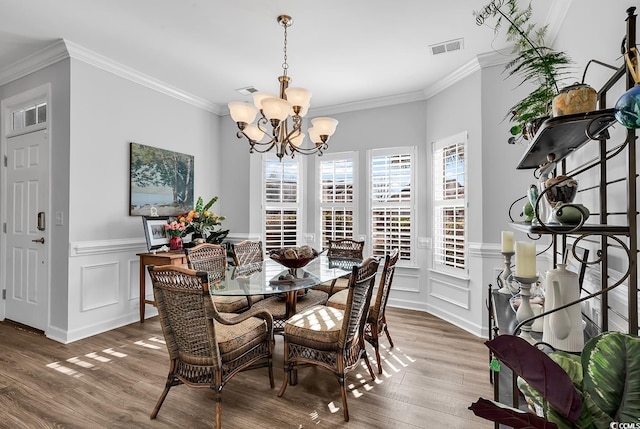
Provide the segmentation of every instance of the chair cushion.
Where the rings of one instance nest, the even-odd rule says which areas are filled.
[[[327,282],[313,287],[313,289],[322,291],[328,294],[330,291],[334,294],[339,291],[346,289],[348,287],[349,277],[347,276],[336,279],[336,280],[332,290],[331,286],[332,282]]]
[[[247,296],[214,296],[214,301],[217,311],[223,313],[233,313],[242,310],[246,309],[248,306]]]
[[[223,362],[226,362],[236,358],[264,340],[268,335],[266,322],[262,319],[257,317],[251,317],[246,320],[234,325],[224,325],[214,320],[214,323],[218,345]],[[231,318],[237,316],[236,314],[220,313],[224,318]]]
[[[333,294],[327,302],[327,306],[342,310],[346,309],[346,304],[348,296],[348,290],[346,289]],[[370,301],[369,315],[376,314],[375,308],[376,302],[376,296],[377,295],[373,294]],[[370,322],[370,320],[367,321]]]
[[[343,310],[346,308],[346,304],[348,296],[348,291],[349,290],[345,289],[333,294],[328,300],[327,306],[338,309]]]
[[[285,336],[289,342],[304,344],[309,344],[313,343],[315,348],[322,350],[330,350],[336,348],[344,316],[344,311],[322,305],[316,305],[297,313],[286,321],[284,329]]]

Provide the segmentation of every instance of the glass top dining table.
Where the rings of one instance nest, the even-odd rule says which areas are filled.
[[[212,296],[238,296],[283,294],[285,298],[286,317],[290,317],[296,313],[296,305],[298,297],[298,291],[316,286],[350,274],[353,267],[362,263],[360,259],[330,258],[322,254],[303,268],[290,269],[271,259],[267,259],[261,262],[237,266],[228,266],[224,274],[209,272],[209,291]]]
[[[271,259],[267,259],[261,262],[237,266],[228,266],[223,278],[215,278],[215,273],[210,273],[210,282],[209,289],[211,295],[222,296],[230,296],[267,295],[294,292],[298,290],[309,288],[342,277],[351,273],[353,266],[358,265],[363,261],[358,259],[332,258],[321,255],[304,267],[295,269],[290,269]]]

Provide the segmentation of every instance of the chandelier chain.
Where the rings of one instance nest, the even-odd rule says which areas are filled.
[[[286,21],[283,21],[284,32],[284,36],[283,57],[284,61],[282,65],[283,71],[284,76],[287,76],[288,64],[287,59],[287,30],[288,26]]]

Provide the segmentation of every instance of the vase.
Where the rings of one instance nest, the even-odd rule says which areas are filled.
[[[552,107],[553,117],[581,113],[590,112],[596,110],[597,104],[597,94],[595,89],[588,85],[578,83],[564,88],[553,98]]]
[[[636,129],[640,128],[640,85],[636,85],[622,95],[616,103],[614,109],[614,115],[617,121],[624,126],[631,129]]]
[[[178,250],[183,249],[183,245],[182,238],[179,236],[172,236],[170,240],[169,239],[169,244],[170,250]]]
[[[569,352],[581,352],[584,345],[584,338],[581,309],[579,303],[544,316],[543,331],[543,341],[557,349]],[[580,289],[577,274],[567,270],[565,264],[558,264],[558,267],[547,272],[545,294],[545,312],[552,310],[579,299],[580,295]]]

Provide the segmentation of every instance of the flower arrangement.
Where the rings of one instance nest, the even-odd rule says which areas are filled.
[[[183,222],[173,221],[164,226],[167,233],[173,237],[181,237],[185,234],[186,226]]]
[[[205,204],[202,197],[198,197],[195,207],[191,210],[178,216],[178,222],[183,223],[185,227],[184,235],[193,233],[207,239],[206,241],[211,243],[218,244],[227,236],[229,230],[223,231],[220,228],[216,229],[226,218],[210,210],[213,205],[219,199],[215,196]]]

